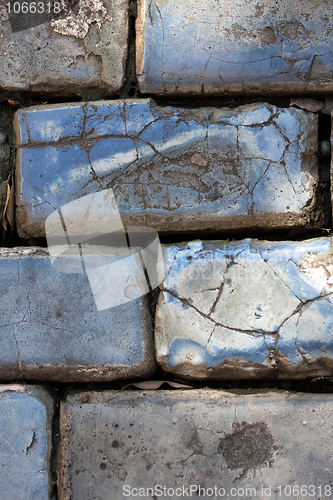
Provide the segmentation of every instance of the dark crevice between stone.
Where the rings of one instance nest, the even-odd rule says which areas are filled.
[[[129,29],[128,46],[125,70],[125,81],[121,89],[116,94],[111,94],[98,88],[92,88],[85,91],[81,89],[72,94],[62,95],[58,95],[56,91],[42,92],[17,91],[13,92],[8,97],[8,92],[4,93],[0,92],[0,101],[6,104],[8,99],[17,101],[17,106],[15,110],[24,107],[28,107],[46,104],[56,104],[71,103],[89,101],[97,101],[101,99],[114,100],[128,98],[152,98],[160,106],[175,106],[183,108],[204,107],[228,107],[233,108],[243,105],[261,102],[275,105],[281,108],[289,108],[290,99],[285,97],[277,98],[270,96],[256,96],[252,98],[245,96],[236,96],[234,97],[218,95],[213,97],[209,96],[205,97],[193,95],[180,97],[168,96],[164,97],[141,93],[139,87],[136,74],[136,42],[135,25],[137,5],[136,0],[132,0],[129,9]]]
[[[139,89],[136,73],[136,31],[135,24],[137,16],[137,0],[131,0],[129,7],[128,30],[128,48],[126,61],[125,74],[125,81],[123,86],[119,93],[119,98],[136,98],[141,96]],[[114,100],[114,95],[109,98]]]
[[[22,91],[23,92],[13,92],[9,98],[16,100],[18,104],[17,109],[21,108],[46,104],[57,104],[81,102],[87,101],[92,102],[102,100],[111,100],[137,98],[145,99],[150,98],[154,100],[158,106],[166,106],[178,107],[188,109],[204,107],[233,108],[249,104],[264,103],[274,105],[280,108],[290,108],[290,97],[283,96],[279,97],[262,95],[250,96],[238,95],[234,96],[218,95],[214,96],[190,95],[180,96],[176,97],[171,95],[163,96],[141,93],[136,74],[136,66],[135,45],[136,41],[135,30],[136,8],[136,0],[132,0],[129,11],[129,27],[128,48],[126,60],[125,77],[125,82],[121,89],[115,94],[111,94],[98,88],[92,88],[85,91],[81,90],[75,93],[64,96],[58,95],[56,91],[47,93]],[[320,95],[316,95],[312,98],[324,101],[327,99],[331,100],[333,96]],[[0,90],[0,101],[7,102],[8,95],[2,95]],[[318,116],[323,116],[320,112]]]
[[[319,114],[318,135],[318,155],[319,177],[319,184],[318,188],[320,191],[320,195],[322,200],[324,216],[324,227],[332,227],[332,212],[331,189],[331,115]]]
[[[55,443],[53,443],[52,460],[52,474],[56,475],[56,464],[55,457],[57,452],[59,440],[59,403],[64,401],[69,393],[76,392],[87,392],[120,390],[129,384],[146,380],[157,380],[172,381],[186,384],[191,386],[195,389],[213,389],[228,390],[248,394],[263,390],[277,391],[280,390],[303,393],[314,393],[329,394],[333,393],[333,377],[323,376],[299,380],[281,379],[277,380],[269,379],[248,380],[244,379],[236,380],[189,380],[173,374],[165,372],[158,366],[153,375],[149,377],[123,379],[110,382],[98,382],[48,383],[44,381],[32,380],[25,380],[24,384],[29,385],[38,385],[45,388],[51,395],[55,402],[55,409],[53,426]],[[22,384],[22,379],[14,379],[9,382],[0,380],[0,384]],[[162,390],[175,390],[166,386]],[[134,389],[128,388],[126,391]]]
[[[48,385],[46,388],[49,392],[53,398],[54,402],[54,410],[52,422],[52,440],[51,449],[50,464],[51,486],[51,500],[58,500],[58,466],[57,462],[58,458],[58,451],[60,443],[60,403],[62,395],[58,388]]]
[[[162,244],[175,244],[198,239],[201,240],[241,240],[250,238],[267,241],[300,241],[318,237],[327,236],[330,232],[329,225],[325,228],[315,227],[297,227],[285,229],[266,230],[255,228],[213,231],[206,230],[198,231],[189,231],[182,233],[171,234],[160,232],[159,237]]]
[[[291,228],[280,230],[271,230],[271,231],[256,229],[227,230],[213,231],[207,230],[172,233],[158,232],[159,239],[162,244],[176,245],[180,243],[189,242],[194,240],[235,241],[239,241],[245,239],[256,239],[260,241],[305,241],[309,239],[328,236],[330,233],[329,225],[327,228],[313,227],[305,227]],[[47,248],[47,243],[46,239],[31,238],[27,240],[22,239],[16,234],[15,238],[9,246],[37,246]],[[104,239],[107,236],[103,235]]]
[[[149,300],[149,305],[148,305],[151,318],[152,329],[153,339],[155,339],[154,332],[155,334],[155,322],[156,310],[160,289],[158,288],[154,288],[156,289],[151,290]],[[146,277],[148,278],[148,274]]]
[[[124,387],[130,384],[147,380],[152,380],[171,381],[181,383],[192,386],[195,389],[215,389],[223,391],[229,391],[238,394],[252,394],[264,391],[288,391],[296,393],[308,393],[333,394],[333,377],[320,377],[301,380],[274,380],[270,379],[252,380],[223,380],[219,381],[201,380],[188,380],[165,372],[158,366],[156,372],[149,379],[145,378],[136,378],[119,380],[111,382],[86,382],[47,384],[47,388],[55,400],[55,410],[53,426],[53,446],[51,468],[55,478],[57,473],[56,460],[58,446],[60,441],[59,430],[59,406],[60,402],[64,402],[69,394],[78,392],[87,393],[99,391],[120,391]],[[146,389],[140,390],[130,387],[124,391],[137,391],[150,392]],[[160,390],[176,390],[166,385],[165,384]],[[38,384],[35,380],[33,383]]]
[[[1,163],[0,168],[4,168],[4,172],[0,172],[0,179],[4,181],[8,179],[8,176],[12,176],[12,180],[14,180],[14,175],[16,152],[16,140],[13,128],[13,116],[17,106],[10,105],[8,101],[0,103],[0,127],[3,132],[6,132],[6,141],[5,145],[9,148],[9,154],[4,163]],[[11,245],[11,242],[16,234],[15,225],[14,221],[13,234],[9,230],[5,232],[2,226],[2,221],[4,204],[1,201],[0,208],[0,244],[3,246]]]
[[[320,101],[332,100],[332,93],[319,90],[305,91],[296,91],[281,92],[273,90],[269,91],[261,89],[253,92],[247,91],[236,91],[224,90],[222,84],[220,90],[208,93],[202,92],[203,87],[198,85],[195,91],[174,92],[173,89],[154,92],[146,92],[141,94],[143,98],[151,97],[155,100],[169,102],[174,104],[189,101],[197,103],[204,103],[214,105],[215,102],[238,102],[247,103],[264,101],[265,102],[274,104],[280,107],[289,107],[290,99],[308,99]]]
[[[141,94],[142,97],[147,98],[151,97],[159,106],[170,106],[184,108],[188,109],[204,107],[236,108],[239,106],[257,103],[265,103],[274,105],[280,108],[289,108],[290,98],[283,97],[261,96],[247,97],[249,96],[237,96],[233,97],[225,95],[207,96],[197,95],[178,96],[180,97],[168,96],[164,96]]]
[[[111,94],[106,90],[98,88],[91,88],[86,90],[78,89],[75,93],[63,95],[59,95],[56,91],[43,92],[15,91],[9,94],[0,92],[0,102],[7,103],[7,99],[14,100],[18,103],[16,109],[23,107],[27,107],[45,104],[57,104],[90,101],[97,101],[101,99],[114,100],[126,98],[140,98],[144,99],[151,98],[160,106],[172,106],[184,108],[203,107],[226,107],[235,108],[239,106],[244,105],[262,102],[274,105],[280,108],[290,108],[290,97],[276,97],[261,95],[251,97],[242,95],[232,96],[219,95],[213,96],[192,95],[182,96],[161,96],[150,94],[144,94],[140,92],[136,74],[136,38],[135,25],[137,5],[136,0],[132,0],[129,9],[129,29],[128,46],[125,70],[125,83],[117,93]],[[317,95],[313,98],[322,100],[331,99],[333,96],[319,96]]]

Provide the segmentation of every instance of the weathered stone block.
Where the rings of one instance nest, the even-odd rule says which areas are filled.
[[[162,232],[174,233],[193,230],[270,229],[302,226],[311,221],[320,224],[322,217],[321,204],[317,195],[318,170],[316,157],[317,143],[317,116],[297,109],[282,109],[266,104],[256,104],[235,108],[209,108],[187,109],[157,106],[151,100],[129,100],[85,104],[38,106],[20,110],[16,116],[15,127],[19,146],[17,158],[17,221],[19,234],[23,237],[45,237],[44,223],[49,214],[71,201],[106,188],[112,188],[117,200],[123,222],[129,225],[150,226]]]
[[[86,272],[79,274],[68,274],[78,269],[71,270],[69,265],[65,272],[58,272],[52,265],[48,254],[44,248],[27,248],[21,247],[14,249],[1,249],[0,254],[0,272],[1,276],[0,289],[0,378],[8,380],[22,376],[32,380],[77,381],[103,381],[148,375],[155,369],[150,316],[147,295],[112,308],[98,311]]]
[[[195,242],[182,246],[171,246],[164,249],[167,273],[157,305],[155,338],[158,364],[165,370],[189,378],[232,379],[270,377],[277,378],[302,378],[333,374],[333,262],[332,239],[327,237],[299,242],[272,242],[252,240],[245,240],[238,242]]]
[[[260,0],[256,2],[221,0],[204,1],[193,0],[183,3],[173,0],[139,1],[137,28],[137,72],[142,92],[164,95],[169,94],[256,94],[265,95],[272,94],[327,93],[333,90],[332,76],[333,68],[331,49],[333,41],[333,6],[330,0],[310,2],[306,0],[289,2],[285,0],[278,2],[274,0]]]
[[[23,13],[17,15],[15,20],[8,12],[8,2],[0,1],[0,49],[2,56],[0,66],[0,92],[7,93],[29,91],[66,96],[89,96],[108,94],[118,90],[123,85],[127,48],[128,24],[127,20],[128,4],[127,0],[78,0],[72,10],[64,9],[56,16],[45,15],[37,19],[38,13],[33,14]],[[40,2],[47,9],[55,4]],[[58,2],[65,6],[74,2]],[[15,2],[9,2],[13,11]]]
[[[1,496],[4,500],[10,499],[25,500],[47,500],[51,498],[51,483],[50,464],[53,406],[53,401],[45,390],[36,386],[14,385],[0,385],[0,446],[1,466],[0,470]]]
[[[110,392],[72,395],[61,405],[60,428],[61,439],[59,462],[59,500],[142,498],[239,498],[270,500],[274,498],[311,498],[314,492],[318,497],[332,498],[333,488],[331,481],[332,474],[331,443],[328,437],[331,433],[332,395],[271,393],[263,391],[259,394],[238,395],[216,390],[195,390],[182,392],[162,391],[146,393]],[[295,489],[303,486],[302,494]]]

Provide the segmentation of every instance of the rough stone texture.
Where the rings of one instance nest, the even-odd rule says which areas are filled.
[[[222,0],[190,0],[186,3],[175,0],[139,0],[137,28],[137,70],[141,91],[156,94],[229,94],[246,93],[263,95],[281,93],[289,95],[303,93],[311,94],[333,92],[332,78],[333,68],[331,47],[333,42],[333,6],[331,0],[293,1],[259,0],[255,2]]]
[[[36,386],[14,385],[0,385],[0,447],[1,465],[0,470],[1,496],[2,500],[47,500],[51,498],[50,456],[51,452],[51,431],[53,412],[53,401],[45,390]]]
[[[242,498],[270,500],[274,498],[332,498],[332,450],[331,443],[332,395],[270,393],[263,391],[258,394],[237,395],[217,390],[196,390],[183,392],[161,391],[151,393],[111,392],[71,395],[61,406],[60,428],[61,438],[59,463],[60,477],[59,500],[93,500],[131,498],[218,498]],[[192,488],[192,494],[181,494],[182,489],[164,495],[137,491],[130,494],[132,488],[155,488],[159,485],[168,488]],[[225,494],[215,495],[195,492],[194,488],[215,488],[225,488]],[[288,485],[307,486],[302,495],[289,493]],[[241,488],[252,488],[252,493],[243,494]],[[327,496],[320,496],[319,486],[324,493],[325,484]]]
[[[111,93],[118,90],[123,85],[125,64],[127,52],[127,16],[128,4],[127,0],[79,0],[72,13],[66,12],[63,17],[53,20],[47,20],[42,24],[14,32],[9,20],[5,0],[0,3],[0,49],[2,56],[0,62],[0,93],[7,94],[14,92],[30,91],[54,94],[58,96],[75,95],[91,96]],[[19,21],[25,20],[26,15],[21,14]]]
[[[232,379],[270,377],[275,378],[297,378],[333,375],[333,345],[332,341],[333,317],[333,262],[332,239],[326,237],[300,242],[267,242],[247,239],[239,242],[217,242],[213,243],[196,241],[184,246],[171,246],[164,249],[167,272],[157,306],[155,336],[158,363],[167,371],[194,379]]]
[[[54,270],[45,248],[0,249],[0,333],[0,378],[7,380],[20,377],[33,380],[70,381],[105,381],[139,376],[148,376],[154,368],[154,358],[152,340],[151,323],[146,296],[107,310],[97,311],[93,296],[86,273],[82,274],[67,274]]]
[[[235,108],[208,108],[188,109],[156,106],[151,100],[128,100],[69,105],[38,106],[20,110],[16,115],[15,126],[19,147],[17,157],[17,222],[19,234],[23,237],[45,237],[44,223],[47,216],[67,203],[88,194],[107,188],[112,188],[117,200],[123,222],[130,225],[150,226],[162,232],[180,232],[192,230],[270,229],[302,226],[313,220],[319,225],[322,219],[321,203],[317,193],[318,171],[316,155],[317,145],[317,116],[297,109],[282,109],[266,104],[254,104]]]

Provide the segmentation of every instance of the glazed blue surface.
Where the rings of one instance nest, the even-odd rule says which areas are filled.
[[[327,0],[316,4],[315,9],[311,2],[291,2],[270,0],[258,3],[241,1],[235,3],[228,0],[204,2],[190,0],[183,5],[174,0],[157,0],[153,3],[141,2],[139,12],[137,55],[139,80],[142,92],[160,94],[183,94],[254,93],[281,92],[288,94],[311,90],[316,91],[332,89],[331,77],[332,69],[332,32],[328,21],[333,13],[331,1]]]
[[[295,109],[282,109],[266,104],[254,104],[233,109],[225,108],[205,108],[189,109],[156,105],[152,100],[117,100],[83,104],[57,105],[23,109],[17,113],[16,127],[19,144],[17,175],[21,180],[18,201],[18,230],[36,237],[44,236],[44,220],[54,210],[82,196],[108,188],[113,188],[122,217],[134,225],[142,225],[143,221],[161,231],[240,228],[254,225],[258,227],[267,226],[263,213],[270,216],[269,226],[290,226],[290,214],[304,223],[303,209],[314,197],[309,166],[316,172],[315,148],[307,148],[306,163],[303,155],[305,142],[317,133],[317,117]]]
[[[0,426],[1,430],[0,451],[1,458],[0,479],[3,498],[47,500],[50,498],[51,478],[48,473],[49,465],[51,422],[52,415],[48,414],[45,402],[40,396],[42,391],[34,393],[32,385],[25,394],[23,386],[20,387],[21,392],[12,392],[8,386],[9,391],[0,393]],[[47,397],[45,392],[44,398]],[[49,405],[51,406],[51,399]]]
[[[138,367],[153,356],[148,347],[151,336],[151,328],[144,297],[98,312],[86,273],[78,274],[59,272],[53,268],[48,254],[40,255],[27,255],[0,258],[0,267],[2,279],[0,285],[1,300],[0,305],[1,333],[0,342],[0,364],[17,371],[17,376],[26,369],[36,373],[44,366],[57,368],[59,379],[66,377],[69,370],[79,373],[83,369],[103,370],[107,366],[109,373],[122,367],[135,373]],[[18,359],[21,371],[18,370]]]
[[[158,361],[169,371],[196,378],[196,370],[208,377],[215,376],[214,371],[220,370],[222,378],[228,378],[227,366],[232,366],[234,370],[244,370],[251,374],[259,368],[282,374],[288,369],[288,376],[305,376],[313,368],[312,374],[321,374],[320,362],[328,374],[333,361],[333,278],[331,266],[332,241],[328,236],[315,239],[297,242],[272,242],[247,239],[237,242],[206,242],[196,241],[180,246],[170,245],[165,248],[164,255],[167,273],[162,289],[162,293],[157,309],[155,337]]]

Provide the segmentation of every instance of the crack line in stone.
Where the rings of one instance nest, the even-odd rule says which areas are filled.
[[[243,333],[255,338],[259,336],[266,335],[276,335],[276,332],[267,332],[263,330],[258,329],[254,330],[245,330],[238,328],[228,326],[218,322],[201,311],[197,308],[191,303],[190,303],[188,299],[178,296],[177,294],[170,290],[162,287],[162,291],[167,293],[177,299],[182,303],[189,307],[193,308],[199,315],[216,325],[231,331],[239,333]]]
[[[224,269],[223,276],[221,282],[221,284],[215,300],[209,312],[208,316],[211,317],[211,316],[215,311],[218,303],[222,295],[224,286],[224,280],[226,273],[232,265],[233,263],[234,265],[234,261],[229,261],[226,266],[225,271]]]
[[[13,335],[17,350],[17,362],[19,373],[22,379],[23,379],[22,369],[21,356],[20,352],[19,343],[16,336],[15,331],[15,323],[14,325],[13,323],[12,328]]]
[[[324,295],[321,295],[312,299],[307,300],[305,301],[301,301],[300,303],[295,309],[279,326],[276,331],[278,335],[280,330],[284,325],[285,323],[295,315],[301,313],[302,315],[302,309],[308,306],[313,302],[324,300],[328,297],[333,295],[333,291]]]
[[[259,247],[258,249],[258,254],[261,258],[266,265],[267,263],[267,265],[278,279],[282,282],[295,297],[298,300],[302,302],[302,299],[295,294],[292,290],[285,282],[277,273],[269,263],[268,260],[265,260],[261,253],[261,249]],[[290,258],[287,262],[288,265],[288,262],[293,262]]]

